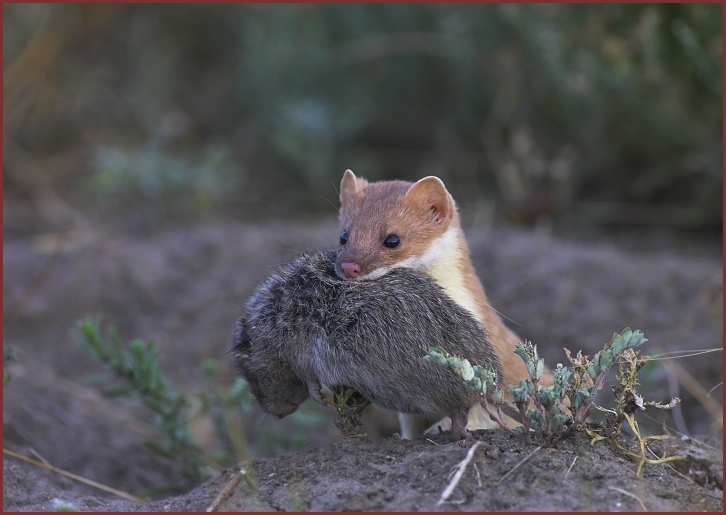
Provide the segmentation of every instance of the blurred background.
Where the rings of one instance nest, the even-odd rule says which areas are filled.
[[[428,174],[440,175],[464,209],[491,208],[491,216],[527,225],[546,220],[563,229],[643,225],[720,235],[722,219],[722,5],[203,5],[4,5],[4,191],[6,232],[29,230],[36,223],[75,224],[79,215],[132,230],[151,231],[168,224],[224,215],[246,220],[334,213],[337,186],[346,167],[370,179],[398,178],[414,180]]]
[[[103,366],[79,350],[74,326],[80,318],[99,315],[117,327],[124,341],[139,338],[157,341],[160,366],[174,387],[195,395],[187,430],[206,454],[223,454],[215,466],[229,465],[249,455],[272,455],[340,439],[328,412],[308,401],[296,415],[282,421],[261,417],[250,402],[230,412],[219,405],[219,386],[232,387],[224,354],[241,303],[275,265],[304,250],[336,242],[338,185],[347,167],[369,180],[441,177],[458,202],[476,266],[495,306],[517,324],[519,333],[538,344],[550,366],[562,360],[562,346],[593,353],[626,324],[644,331],[658,353],[722,347],[722,87],[722,4],[502,5],[356,4],[334,5],[185,5],[4,4],[3,8],[4,134],[3,174],[4,284],[4,347],[13,349],[12,379],[4,389],[4,445],[26,454],[31,448],[55,465],[134,491],[170,483],[180,469],[143,446],[151,439],[161,445],[158,420],[136,402],[96,396]],[[644,380],[661,401],[680,394],[685,407],[666,423],[683,433],[722,435],[721,352],[645,369]],[[365,423],[372,437],[389,436],[398,426],[392,415]],[[660,433],[664,421],[656,420],[649,428]]]

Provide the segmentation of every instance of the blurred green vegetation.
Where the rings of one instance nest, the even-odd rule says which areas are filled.
[[[346,167],[370,179],[398,178],[413,180],[429,174],[441,176],[462,206],[495,205],[499,217],[530,224],[545,216],[557,223],[609,223],[665,225],[686,230],[722,231],[722,4],[472,5],[381,4],[179,5],[5,4],[4,13],[5,198],[33,206],[43,216],[60,224],[58,213],[71,212],[108,222],[123,219],[144,228],[214,216],[233,216],[249,220],[319,213],[334,217],[339,180]],[[72,210],[52,210],[47,199],[72,206]]]
[[[125,343],[115,327],[90,318],[76,321],[80,348],[105,366],[107,373],[85,377],[84,382],[104,385],[103,395],[123,399],[129,404],[144,405],[155,418],[149,423],[163,438],[158,441],[149,440],[145,443],[154,453],[175,463],[179,476],[176,483],[137,493],[143,496],[187,490],[208,478],[215,468],[232,466],[253,456],[280,454],[309,446],[311,434],[329,421],[321,406],[308,403],[288,417],[296,429],[288,432],[266,431],[263,438],[249,447],[245,430],[239,419],[239,410],[248,417],[255,411],[252,401],[253,395],[245,379],[237,375],[231,384],[224,384],[219,363],[209,359],[202,364],[205,375],[205,382],[193,392],[187,393],[175,387],[161,371],[157,346],[154,341],[138,339]],[[201,419],[209,419],[221,448],[216,450],[204,449],[196,444],[190,427]],[[4,349],[4,361],[13,361],[15,357],[11,350]],[[10,380],[7,373],[5,383]]]

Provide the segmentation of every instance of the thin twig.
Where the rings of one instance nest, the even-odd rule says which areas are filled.
[[[683,413],[682,407],[679,405],[674,407],[671,411],[675,425],[680,432],[685,434],[689,432]],[[680,390],[680,384],[674,373],[665,374],[670,398],[678,398],[682,397]]]
[[[518,463],[510,470],[501,477],[499,481],[494,485],[497,486],[500,484],[520,467],[524,463],[529,459],[537,452],[543,448],[539,446],[527,456]]]
[[[576,456],[573,461],[572,463],[566,472],[566,473],[563,479],[563,483],[566,480],[570,472],[574,466],[578,458],[578,456]]]
[[[473,457],[475,451],[482,443],[482,441],[477,441],[469,450],[465,459],[456,465],[456,473],[449,484],[442,493],[438,505],[443,504],[451,494],[460,480],[466,468],[466,467]]]
[[[640,505],[642,509],[642,511],[648,511],[643,501],[637,496],[636,495],[617,487],[609,486],[607,487],[610,489],[631,497],[635,499]]]
[[[50,467],[51,465],[43,456],[34,449],[29,447],[29,451],[39,460],[47,466]]]
[[[216,511],[220,504],[230,497],[235,488],[244,477],[246,474],[246,468],[241,468],[231,479],[224,487],[219,493],[212,503],[205,511],[210,512]]]
[[[113,494],[132,501],[140,503],[146,503],[150,500],[131,495],[127,493],[72,473],[35,459],[27,457],[4,448],[3,447],[3,452],[8,455],[46,469],[85,484]]]

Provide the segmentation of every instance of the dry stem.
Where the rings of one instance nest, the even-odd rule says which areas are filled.
[[[454,490],[461,478],[467,466],[473,457],[475,451],[482,443],[481,441],[477,441],[469,450],[465,459],[455,466],[456,472],[450,482],[442,493],[438,504],[439,506],[445,502]]]
[[[48,463],[44,460],[42,461],[27,457],[4,448],[3,453],[32,464],[70,478],[85,484],[116,495],[129,500],[140,503],[147,503],[148,499],[141,498],[91,480],[56,467]]]
[[[235,488],[244,477],[246,473],[246,469],[241,468],[222,489],[212,503],[206,510],[206,512],[211,512],[216,511],[220,504],[226,500],[231,495]]]

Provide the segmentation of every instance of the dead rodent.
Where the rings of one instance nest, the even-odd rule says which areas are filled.
[[[422,273],[407,269],[396,269],[377,279],[362,282],[341,280],[334,271],[335,254],[321,252],[302,256],[279,269],[259,287],[246,304],[243,314],[237,321],[232,350],[239,373],[245,377],[263,409],[280,417],[290,414],[311,394],[318,402],[322,402],[321,383],[331,387],[347,386],[353,388],[376,405],[406,413],[420,414],[432,419],[449,415],[452,420],[452,436],[457,439],[464,436],[469,409],[480,401],[478,394],[465,387],[462,380],[449,370],[422,359],[432,346],[441,346],[452,354],[467,358],[474,364],[490,363],[500,373],[499,362],[481,327],[469,312],[452,301],[434,281]]]

